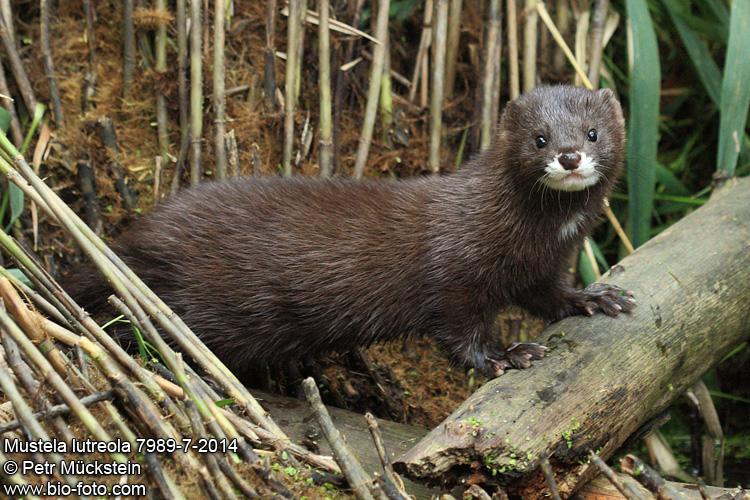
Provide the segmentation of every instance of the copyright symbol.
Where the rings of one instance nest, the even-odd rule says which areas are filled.
[[[18,465],[16,462],[12,461],[9,460],[4,463],[2,467],[5,474],[10,475],[11,475],[15,474],[18,470]]]

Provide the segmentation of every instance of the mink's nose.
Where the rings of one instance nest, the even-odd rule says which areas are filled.
[[[570,153],[564,153],[560,154],[559,158],[559,162],[565,170],[572,171],[578,168],[581,158],[580,154],[576,152],[572,152]]]

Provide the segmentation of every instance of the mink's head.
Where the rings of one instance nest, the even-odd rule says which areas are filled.
[[[540,86],[507,104],[501,120],[497,145],[498,152],[505,161],[501,162],[506,174],[512,176],[517,184],[530,189],[576,192],[599,186],[607,189],[618,176],[623,164],[625,133],[622,110],[612,91],[605,89],[593,91],[571,86]]]

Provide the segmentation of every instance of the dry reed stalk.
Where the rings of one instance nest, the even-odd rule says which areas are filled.
[[[368,92],[364,120],[356,154],[354,170],[354,177],[358,179],[363,177],[373,133],[377,111],[381,80],[384,63],[386,44],[380,43],[374,45]],[[387,36],[388,24],[389,0],[380,0],[378,5],[375,36],[376,40],[385,40]]]
[[[21,128],[20,122],[17,115],[13,99],[9,97],[0,97],[3,106],[10,115],[11,118],[10,129],[15,146],[20,148],[24,140],[24,137]],[[6,96],[10,96],[10,91],[8,87],[7,81],[4,69],[0,63],[0,94]]]
[[[524,30],[523,72],[523,91],[527,92],[533,89],[536,85],[537,45],[538,47],[538,16],[536,6],[544,3],[537,0],[525,0],[525,6],[524,13],[525,17]]]
[[[537,6],[537,10],[542,20],[547,27],[560,48],[581,79],[585,87],[592,91],[593,87],[586,74],[578,64],[575,58],[566,43],[564,39],[547,12],[543,2],[540,2]],[[609,201],[605,198],[603,210],[608,220],[615,230],[623,244],[630,254],[634,251],[634,247],[610,207]],[[592,262],[592,266],[596,269],[595,258]]]
[[[162,162],[167,165],[169,159],[169,139],[168,122],[166,102],[166,97],[163,90],[163,82],[167,69],[167,20],[169,17],[166,0],[156,0],[155,7],[161,18],[158,23],[156,31],[155,42],[155,70],[157,78],[156,100],[157,133],[159,150]]]
[[[638,490],[633,487],[630,483],[623,483],[618,476],[597,454],[590,450],[589,454],[591,461],[619,492],[628,500],[645,500]]]
[[[383,70],[381,77],[380,95],[379,104],[381,121],[382,137],[383,143],[390,147],[390,137],[393,121],[393,94],[391,73],[390,37],[388,34],[383,42],[385,45],[385,52]]]
[[[485,35],[485,45],[486,49],[485,56],[484,72],[482,82],[482,96],[480,132],[480,149],[485,150],[490,146],[492,138],[492,132],[497,116],[492,117],[492,105],[493,91],[496,85],[495,83],[496,67],[500,54],[500,47],[498,46],[501,23],[501,0],[490,0],[488,7],[489,8],[487,29]]]
[[[154,164],[153,187],[152,191],[153,195],[153,205],[154,207],[159,204],[161,193],[160,191],[161,187],[162,161],[162,156],[156,156],[154,160]]]
[[[596,0],[594,10],[591,28],[591,48],[589,60],[589,71],[588,76],[594,88],[599,88],[600,69],[603,49],[604,28],[607,18],[609,6],[609,0]]]
[[[95,53],[95,28],[94,24],[95,12],[91,0],[84,0],[83,4],[86,23],[86,36],[88,52],[88,62],[81,91],[81,111],[84,115],[90,108],[95,94],[96,78]]]
[[[520,96],[519,66],[518,45],[518,31],[517,8],[517,0],[507,0],[506,8],[508,39],[508,63],[509,85],[509,94],[511,101]]]
[[[496,56],[493,61],[493,79],[490,103],[490,119],[492,123],[491,130],[491,140],[494,135],[495,127],[498,120],[500,105],[501,88],[502,80],[501,76],[502,56],[502,44],[503,38],[502,25],[502,13],[498,23],[497,31],[496,50]],[[502,0],[498,8],[502,12]]]
[[[444,89],[446,48],[447,40],[448,0],[437,0],[435,6],[435,26],[433,32],[432,52],[433,67],[430,112],[430,135],[429,158],[429,168],[434,175],[440,172],[440,148],[442,129],[442,116]]]
[[[0,322],[6,334],[10,335],[17,344],[26,357],[33,364],[40,375],[56,392],[89,431],[97,440],[109,442],[112,438],[99,422],[81,402],[73,391],[65,382],[61,376],[57,373],[49,362],[5,311],[0,310]],[[119,452],[111,453],[112,459],[122,464],[127,462],[127,458]]]
[[[306,30],[305,24],[308,10],[307,7],[307,0],[300,0],[300,8],[298,26],[298,30],[297,57],[294,76],[294,103],[296,108],[299,103],[299,96],[301,91],[302,75],[302,63],[304,55],[304,45]]]
[[[264,91],[267,108],[271,110],[275,109],[276,80],[275,63],[275,30],[276,20],[277,0],[267,0],[266,5],[266,16],[265,29],[266,41],[265,52],[264,73],[263,77],[264,83]]]
[[[290,0],[289,4],[290,8],[287,20],[287,44],[285,72],[284,125],[284,144],[282,164],[285,176],[292,176],[292,157],[294,142],[294,116],[296,100],[294,92],[299,52],[297,48],[299,43],[300,33],[300,24],[301,0]]]
[[[214,18],[213,75],[214,118],[215,130],[215,148],[216,178],[221,179],[227,178],[227,160],[224,140],[225,134],[225,110],[226,106],[225,85],[225,66],[224,62],[225,44],[225,14],[226,8],[224,0],[214,0]]]
[[[559,30],[564,34],[568,33],[570,29],[571,11],[569,0],[557,0],[555,6],[555,11],[556,19],[555,23]],[[564,70],[564,67],[566,58],[564,53],[558,45],[553,60],[553,67],[555,72],[559,74]]]
[[[448,27],[446,57],[445,84],[445,100],[451,100],[454,92],[455,82],[456,66],[458,61],[462,6],[462,0],[450,0],[448,19]]]
[[[191,8],[190,19],[191,23],[190,30],[190,125],[191,142],[190,169],[190,185],[197,185],[201,179],[201,150],[203,107],[202,55],[201,26],[202,21],[201,12],[201,0],[195,0],[190,3]]]
[[[359,462],[347,446],[338,430],[333,423],[329,414],[322,402],[316,383],[312,378],[308,377],[302,384],[307,401],[310,405],[323,434],[326,438],[334,452],[334,457],[339,464],[349,484],[359,499],[373,499],[372,490],[372,481]]]
[[[576,26],[574,52],[577,62],[585,73],[587,66],[587,56],[588,52],[587,48],[588,44],[588,38],[590,19],[590,11],[583,11],[577,19]],[[582,78],[576,73],[574,84],[578,86],[582,85]]]
[[[37,100],[34,93],[26,72],[15,45],[14,38],[4,20],[0,15],[0,39],[5,49],[6,56],[15,80],[17,86],[29,114],[32,114],[36,108]]]
[[[415,61],[415,65],[409,93],[409,102],[413,103],[420,83],[420,78],[424,72],[424,61],[427,56],[432,37],[431,32],[431,27],[433,11],[433,0],[426,0],[424,4],[424,9],[423,26],[419,44]],[[426,85],[426,78],[422,78],[422,86]]]
[[[7,27],[8,27],[12,40],[16,43],[12,8],[12,4],[11,0],[0,0],[0,13],[5,21]]]
[[[123,94],[126,98],[129,94],[135,69],[135,56],[136,46],[134,20],[133,22],[134,5],[133,0],[124,0],[123,5]]]
[[[17,419],[21,424],[25,432],[34,440],[50,441],[50,437],[35,417],[33,411],[24,399],[18,388],[14,382],[13,374],[4,362],[0,362],[0,386],[6,398],[11,402]],[[45,460],[55,463],[58,467],[63,458],[61,455],[55,452],[45,454]],[[61,478],[69,484],[74,484],[78,481],[71,475],[66,475]],[[0,311],[0,318],[5,313]]]
[[[344,98],[346,90],[345,80],[348,75],[341,64],[336,72],[336,79],[334,87],[333,118],[333,172],[337,171],[338,160],[340,157],[340,143],[339,139],[340,121],[344,104]],[[359,42],[357,38],[352,37],[346,43],[342,51],[339,60],[347,63],[353,58],[355,44]],[[349,0],[354,2],[351,25],[358,27],[362,9],[364,4],[364,0]]]
[[[63,114],[59,91],[54,69],[54,64],[51,51],[49,30],[50,18],[50,4],[49,0],[40,0],[40,40],[44,70],[47,78],[55,123],[58,128],[63,125]]]
[[[189,95],[187,77],[188,47],[187,18],[186,0],[176,0],[177,46],[177,58],[178,70],[177,74],[180,139],[180,143],[175,170],[172,180],[170,190],[173,195],[179,190],[180,179],[187,159],[190,142],[190,124]]]
[[[569,48],[562,35],[554,23],[545,7],[544,2],[540,2],[536,4],[536,10],[539,16],[550,32],[553,38],[556,42],[581,80],[584,86],[589,89],[594,89],[585,72],[579,64],[576,58]]]
[[[5,136],[0,135],[0,146],[11,158],[37,193],[40,205],[62,224],[90,256],[105,275],[121,292],[133,293],[169,336],[200,365],[236,402],[256,422],[283,443],[288,443],[289,439],[265,412],[247,390],[226,367],[164,303],[103,243],[73,212],[34,172]],[[104,345],[109,344],[108,349],[118,355],[118,359],[126,366],[134,361],[86,315],[58,287],[62,299],[70,301],[72,310],[81,323],[94,332],[98,329],[105,338],[97,339]],[[15,182],[19,180],[13,169],[0,160],[0,168],[7,177]],[[146,377],[143,382],[147,385],[157,385]],[[157,394],[163,396],[163,391],[159,390]]]
[[[319,29],[318,33],[319,47],[319,76],[320,98],[320,153],[320,177],[329,177],[332,172],[333,139],[332,126],[332,114],[330,68],[330,61],[329,0],[319,0]]]
[[[230,176],[235,177],[240,175],[239,159],[239,155],[235,132],[233,129],[228,132],[224,135],[225,148],[227,152],[227,159],[229,174]]]

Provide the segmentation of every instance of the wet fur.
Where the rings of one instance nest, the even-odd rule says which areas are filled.
[[[565,271],[567,260],[591,229],[622,166],[624,146],[624,126],[620,105],[609,91],[592,92],[570,87],[541,87],[507,105],[494,146],[464,164],[456,174],[397,182],[299,178],[240,179],[202,184],[166,201],[117,240],[115,250],[231,368],[238,371],[259,362],[277,361],[329,350],[346,351],[357,347],[418,332],[432,335],[456,361],[487,371],[487,358],[503,353],[491,333],[495,316],[502,307],[515,303],[550,321],[580,312],[587,298],[568,286]],[[552,191],[539,182],[551,153],[578,148],[596,157],[602,177],[600,183],[580,192]],[[97,309],[110,292],[96,274],[81,271],[70,286],[86,308]],[[551,143],[543,150],[535,148],[534,137],[543,132]],[[586,142],[586,131],[594,126],[600,133],[597,143]],[[578,230],[561,237],[563,227],[576,218]]]

